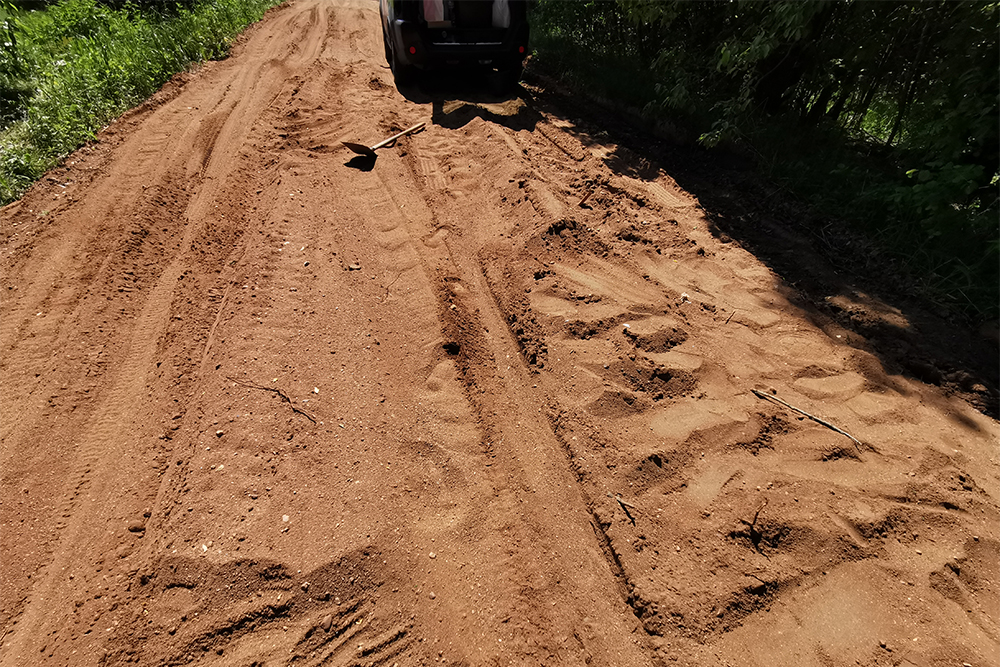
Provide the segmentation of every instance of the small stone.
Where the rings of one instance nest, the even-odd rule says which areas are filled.
[[[321,621],[320,626],[325,632],[329,632],[332,626],[332,620],[333,622],[332,615],[325,615]]]
[[[309,582],[303,582],[301,586],[301,590],[304,592],[307,592],[310,586]]]
[[[143,533],[145,530],[145,526],[142,520],[133,520],[128,524],[127,528],[129,532],[136,533]]]
[[[348,270],[351,271],[357,271],[362,269],[361,265],[357,263],[353,263],[348,266]]]
[[[216,436],[221,438],[224,434],[224,431],[220,430],[217,430],[215,433]]]
[[[430,592],[429,594],[429,598],[433,600],[434,599],[436,598],[436,594],[434,592]]]
[[[284,522],[288,522],[290,519],[289,515],[283,515],[282,517],[282,521]]]
[[[430,559],[435,559],[436,557],[436,553],[434,552],[430,552],[428,555]]]

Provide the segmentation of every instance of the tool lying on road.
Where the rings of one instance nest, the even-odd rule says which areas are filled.
[[[375,157],[377,149],[390,145],[403,136],[420,131],[424,128],[426,122],[421,122],[370,147],[365,145],[351,142],[341,142],[347,147],[357,154],[371,157]]]

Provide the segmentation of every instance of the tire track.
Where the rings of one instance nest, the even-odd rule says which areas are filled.
[[[198,190],[188,203],[182,219],[181,234],[170,261],[147,292],[129,333],[117,346],[120,351],[109,390],[100,397],[91,417],[72,444],[75,467],[67,482],[67,491],[55,510],[63,533],[43,576],[36,577],[16,632],[3,645],[3,661],[27,654],[46,634],[40,630],[60,622],[35,602],[53,598],[61,587],[61,575],[79,556],[80,548],[98,538],[92,528],[97,517],[107,517],[109,510],[100,506],[99,498],[111,496],[125,478],[142,479],[135,463],[109,469],[108,461],[128,462],[145,449],[143,438],[148,431],[149,412],[135,399],[148,393],[162,336],[169,330],[180,281],[188,270],[192,246],[203,236],[215,201],[228,185],[238,151],[251,127],[275,98],[283,77],[260,77],[260,67],[229,68],[230,85],[219,86],[210,80],[224,74],[225,67],[216,69],[202,88],[201,106],[220,110],[207,125],[174,100],[153,114],[145,123],[159,124],[165,114],[176,122],[155,133],[150,143],[126,144],[120,151],[139,155],[155,166],[152,174],[131,172],[131,181],[185,182],[190,145],[204,147],[194,174]],[[303,56],[314,58],[321,52],[326,25],[321,21],[304,26],[314,37],[298,41],[306,45]],[[268,42],[255,56],[273,68],[289,67],[278,54],[288,46],[286,42]],[[135,501],[140,507],[154,498],[157,492],[141,494]],[[105,181],[104,189],[122,185],[112,178]],[[164,136],[169,136],[172,150],[165,150]],[[73,240],[63,246],[66,254],[74,247]],[[137,198],[142,188],[128,188]],[[154,163],[150,158],[158,151],[161,159]],[[97,198],[92,201],[113,201],[114,197]],[[123,428],[132,424],[140,424],[140,429]],[[31,633],[19,629],[34,628]]]
[[[555,534],[545,536],[538,550],[555,554],[560,545],[575,544],[583,552],[574,558],[562,555],[553,560],[567,559],[557,567],[563,572],[581,572],[579,578],[569,576],[573,599],[609,602],[605,590],[617,590],[625,603],[621,568],[598,554],[609,552],[597,533],[582,533],[578,512],[591,513],[589,500],[580,484],[566,484],[569,468],[552,462],[563,458],[562,447],[538,405],[537,397],[514,389],[531,385],[530,365],[520,354],[517,335],[508,329],[510,319],[500,306],[476,248],[484,233],[459,223],[470,215],[461,209],[465,197],[459,197],[454,211],[439,194],[442,155],[453,165],[470,158],[454,138],[446,135],[436,141],[415,142],[407,165],[414,183],[427,183],[431,189],[420,194],[434,207],[434,228],[425,227],[416,233],[435,239],[435,229],[454,228],[463,230],[463,234],[447,234],[440,246],[446,246],[448,271],[438,271],[437,296],[444,337],[457,348],[457,364],[467,400],[473,407],[483,434],[485,452],[499,475],[509,477],[504,487],[530,493],[538,505],[567,515],[554,531],[550,517],[523,519],[529,525],[547,524]],[[476,222],[486,228],[499,216],[495,210],[481,206],[484,198],[473,198],[477,203]],[[553,620],[535,610],[519,609],[519,613],[528,614],[536,627],[551,627]],[[586,605],[587,612],[602,618],[613,617],[599,604]],[[553,562],[538,563],[531,554],[520,556],[543,571],[555,566]],[[621,616],[608,632],[628,634],[627,623]],[[632,665],[644,663],[646,647],[629,654]],[[463,183],[481,182],[474,173],[460,178]],[[622,640],[617,645],[636,648],[636,644]],[[622,658],[608,655],[604,659],[612,663]],[[497,362],[513,358],[519,360],[508,365]],[[599,653],[599,645],[589,645],[587,649]],[[603,572],[594,559],[610,569]],[[400,187],[395,183],[387,183],[387,188]],[[555,491],[569,486],[570,491]]]

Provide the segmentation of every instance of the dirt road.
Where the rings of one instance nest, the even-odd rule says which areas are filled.
[[[0,665],[431,665],[996,665],[1000,638],[997,422],[937,388],[889,371],[863,338],[810,310],[775,273],[738,243],[710,231],[703,207],[662,169],[530,93],[485,103],[472,94],[398,93],[384,64],[375,3],[297,0],[269,12],[227,59],[178,78],[149,103],[125,116],[2,214],[2,429]],[[365,163],[340,145],[343,140],[374,142],[421,120],[429,126]],[[878,316],[903,332],[911,325],[888,306]],[[832,430],[787,406],[806,411],[856,438]]]

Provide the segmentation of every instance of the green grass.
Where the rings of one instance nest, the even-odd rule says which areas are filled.
[[[258,20],[278,0],[195,0],[168,10],[140,9],[130,4],[119,10],[91,0],[63,0],[40,11],[20,11],[3,1],[0,11],[0,205],[14,200],[60,159],[94,137],[96,132],[114,118],[149,97],[173,75],[188,68],[194,62],[224,57],[234,38],[248,25]]]

